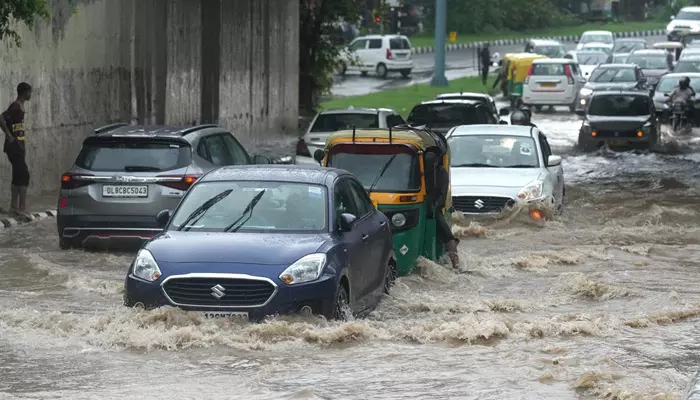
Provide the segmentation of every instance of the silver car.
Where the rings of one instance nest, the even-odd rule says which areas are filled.
[[[565,189],[561,157],[552,154],[546,136],[535,127],[506,125],[465,125],[455,127],[448,132],[446,137],[451,153],[451,182],[452,200],[455,211],[470,215],[498,214],[510,207],[520,205],[531,206],[530,215],[535,217],[534,210],[541,217],[543,211],[560,211],[563,204]],[[536,207],[545,205],[548,210],[540,210]]]
[[[202,125],[189,127],[149,126],[134,126],[121,123],[96,129],[93,134],[84,140],[82,148],[69,172],[62,175],[58,205],[57,224],[60,247],[64,249],[125,240],[141,242],[160,232],[156,220],[156,214],[165,209],[173,210],[188,189],[197,178],[212,169],[220,166],[250,164],[267,164],[271,161],[265,156],[251,156],[229,131],[215,125]]]

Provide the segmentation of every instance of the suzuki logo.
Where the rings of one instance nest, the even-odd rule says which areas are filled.
[[[218,284],[211,288],[212,292],[211,291],[211,296],[217,299],[220,299],[225,296],[225,293],[226,289],[222,286]]]
[[[483,208],[485,204],[484,203],[481,199],[479,199],[474,202],[474,204],[475,208],[479,209]]]

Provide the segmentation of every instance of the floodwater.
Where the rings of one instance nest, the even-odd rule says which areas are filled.
[[[54,221],[48,220],[0,234],[0,399],[447,399],[677,399],[700,361],[697,331],[700,320],[700,195],[700,144],[692,136],[666,139],[667,143],[654,153],[617,153],[606,151],[584,155],[573,150],[580,124],[572,114],[536,114],[535,121],[549,137],[555,153],[563,156],[568,195],[563,216],[540,227],[518,219],[477,224],[467,221],[455,228],[462,237],[461,249],[464,266],[460,273],[425,261],[414,275],[399,279],[391,295],[366,319],[340,323],[311,319],[277,319],[262,324],[238,325],[223,321],[207,322],[179,310],[135,311],[120,306],[123,280],[131,255],[57,250]]]

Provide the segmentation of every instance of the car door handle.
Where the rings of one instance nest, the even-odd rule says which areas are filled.
[[[362,237],[362,241],[366,243],[368,241],[369,237],[369,235],[365,234],[363,234]]]
[[[384,227],[386,225],[386,221],[383,221],[380,223],[380,227]]]

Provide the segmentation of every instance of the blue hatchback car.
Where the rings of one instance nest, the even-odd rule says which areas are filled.
[[[330,319],[342,319],[351,314],[361,315],[372,310],[395,281],[395,256],[387,217],[375,208],[360,182],[347,171],[314,166],[252,165],[221,167],[203,176],[192,186],[174,212],[163,210],[156,217],[165,230],[143,245],[132,262],[126,278],[124,300],[125,306],[149,309],[167,305],[203,313],[204,317],[259,320],[269,315],[298,313],[322,315]]]

